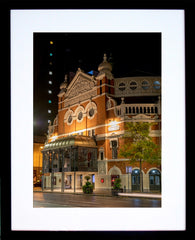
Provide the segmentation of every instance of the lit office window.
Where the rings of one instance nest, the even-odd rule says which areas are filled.
[[[52,101],[50,100],[48,100],[48,103],[52,103]]]
[[[53,41],[50,41],[50,45],[53,45]]]
[[[51,110],[48,110],[48,113],[51,113]]]
[[[50,52],[50,56],[53,56],[52,52],[51,54]]]
[[[48,84],[52,85],[52,81],[51,80],[47,82],[50,83]]]
[[[52,94],[52,91],[50,90],[47,91],[49,92],[47,93]]]
[[[53,75],[53,72],[51,71],[49,71],[49,75]]]

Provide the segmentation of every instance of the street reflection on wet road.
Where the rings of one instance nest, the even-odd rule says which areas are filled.
[[[120,197],[99,196],[95,195],[73,194],[49,193],[48,193],[34,192],[33,197],[34,195],[34,202],[33,206],[38,208],[39,207],[46,207],[50,208],[55,207],[161,207],[161,200],[159,199],[140,198]]]

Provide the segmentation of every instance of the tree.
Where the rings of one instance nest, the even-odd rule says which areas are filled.
[[[140,192],[144,191],[143,190],[143,186],[142,167],[142,162],[144,161],[152,164],[157,163],[155,164],[160,164],[161,160],[161,151],[160,146],[154,143],[149,135],[150,130],[150,126],[154,124],[155,123],[141,122],[132,123],[134,122],[129,122],[125,124],[125,132],[124,137],[125,143],[121,148],[119,154],[119,155],[130,159],[131,162],[139,161],[140,165]]]
[[[113,189],[115,190],[119,190],[121,187],[121,179],[120,178],[116,178],[114,182]]]
[[[85,176],[85,178],[87,181],[85,185],[83,185],[83,186],[82,189],[83,187],[83,192],[87,194],[93,193],[93,185],[89,182],[90,178],[90,176]]]

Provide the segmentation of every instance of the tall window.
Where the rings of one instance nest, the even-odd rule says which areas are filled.
[[[115,140],[113,141],[112,142],[112,159],[117,159],[118,152],[117,149],[117,141]]]
[[[102,83],[102,80],[100,80],[100,96],[102,93],[102,85],[101,87]]]
[[[104,158],[104,152],[102,152],[104,151],[100,152],[100,159],[103,160]]]

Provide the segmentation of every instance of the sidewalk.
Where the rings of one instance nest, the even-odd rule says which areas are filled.
[[[82,189],[76,189],[75,193],[74,193],[74,189],[65,189],[63,193],[61,191],[61,189],[54,189],[53,192],[55,193],[69,194],[73,193],[71,194],[84,194]],[[92,194],[93,195],[108,196],[112,196],[112,194],[111,190],[94,190]],[[40,187],[34,187],[33,190],[33,192],[42,192],[42,188]],[[51,193],[52,191],[49,189],[45,189],[44,192],[47,193]]]
[[[118,196],[123,197],[131,197],[146,198],[150,198],[161,199],[161,194],[155,193],[137,193],[133,192],[135,193],[118,193]],[[75,193],[73,189],[65,189],[63,193],[61,191],[61,189],[54,189],[53,192],[55,193],[70,194],[84,194],[82,190],[83,189],[76,189]],[[105,196],[112,196],[112,191],[110,190],[94,190],[94,193],[93,191],[92,195]],[[39,187],[37,187],[33,189],[33,192],[42,192],[42,189]],[[43,191],[46,193],[52,193],[50,189],[46,190]]]
[[[118,193],[118,196],[128,197],[132,197],[147,198],[156,198],[161,199],[161,194],[146,193]]]

